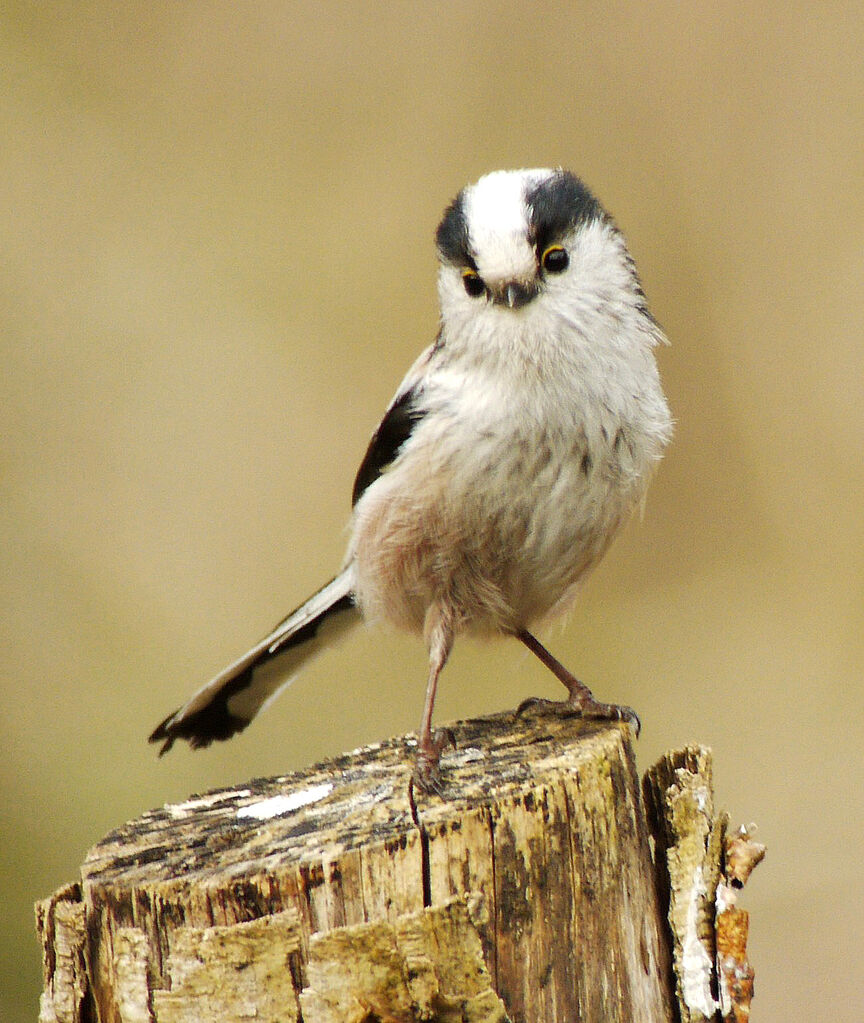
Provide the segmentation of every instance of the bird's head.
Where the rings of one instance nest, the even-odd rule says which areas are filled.
[[[599,311],[617,305],[645,308],[641,289],[621,234],[593,194],[576,176],[559,168],[492,172],[461,191],[446,210],[436,233],[440,263],[439,292],[443,322],[450,325],[493,318],[499,329],[519,318],[534,320],[542,315],[563,316],[572,321],[584,318],[587,322]]]

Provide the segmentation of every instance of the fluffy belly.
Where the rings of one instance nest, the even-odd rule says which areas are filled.
[[[431,606],[447,612],[457,629],[480,633],[514,632],[566,607],[584,576],[601,557],[641,491],[633,476],[611,468],[608,459],[587,456],[583,440],[556,451],[542,443],[514,445],[487,453],[474,449],[468,464],[431,465],[412,457],[412,480],[403,466],[396,466],[369,489],[356,508],[350,558],[354,560],[357,601],[366,616],[385,619],[402,628],[421,631]]]

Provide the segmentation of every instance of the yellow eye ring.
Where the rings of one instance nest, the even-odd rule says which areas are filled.
[[[485,294],[486,290],[485,284],[479,274],[474,270],[470,268],[464,268],[462,272],[463,285],[467,294],[472,297],[479,297]]]
[[[541,259],[541,265],[544,271],[551,273],[559,273],[565,271],[569,264],[569,256],[566,250],[560,245],[551,245],[546,248],[543,253]]]

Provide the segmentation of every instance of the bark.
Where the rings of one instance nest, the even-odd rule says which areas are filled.
[[[297,773],[198,796],[148,813],[114,831],[89,852],[78,881],[36,906],[45,977],[40,1023],[167,1023],[247,1020],[316,1023],[394,1021],[636,1021],[672,1023],[678,1019],[668,917],[677,928],[681,914],[675,897],[663,896],[652,858],[649,819],[664,865],[675,836],[661,836],[664,785],[647,788],[650,817],[643,806],[628,729],[551,716],[504,714],[455,726],[457,749],[444,754],[445,795],[409,799],[410,739],[389,740]],[[709,959],[727,956],[727,975],[741,980],[743,955],[729,927],[722,941],[711,933]],[[700,913],[715,921],[708,909],[715,875],[703,867]],[[712,849],[714,821],[689,842]],[[719,1006],[719,988],[707,988]]]

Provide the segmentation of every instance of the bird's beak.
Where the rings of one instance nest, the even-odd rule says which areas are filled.
[[[496,303],[504,305],[512,309],[518,309],[529,303],[538,293],[538,285],[536,281],[514,281],[503,282],[493,293],[493,298]]]

